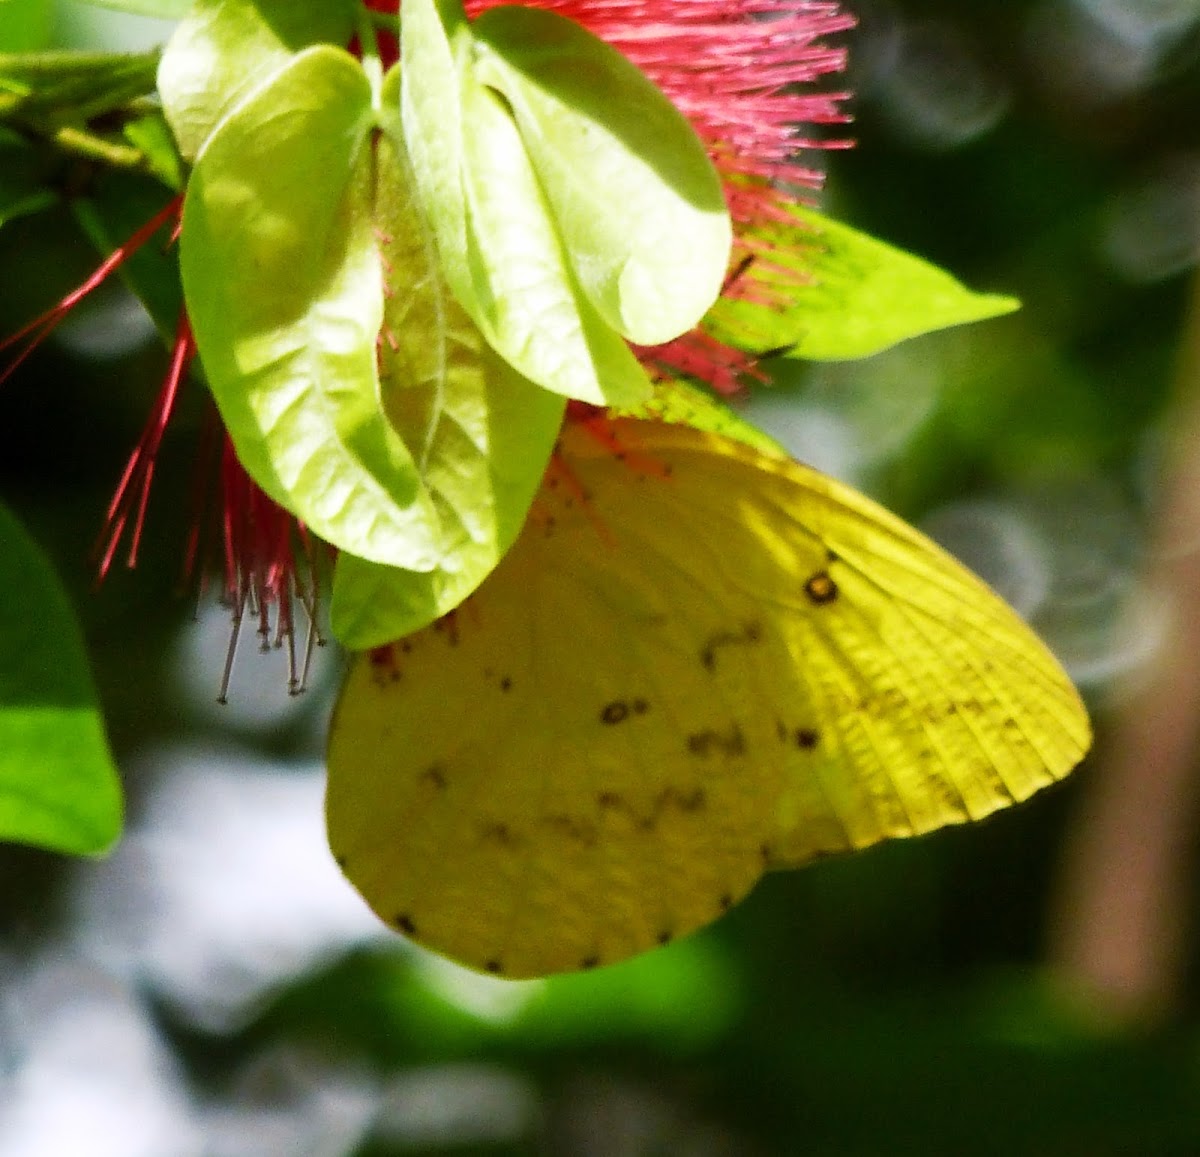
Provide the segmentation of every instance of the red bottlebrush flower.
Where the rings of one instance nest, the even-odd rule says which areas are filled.
[[[256,618],[263,649],[287,646],[289,693],[303,691],[314,644],[322,642],[316,630],[317,570],[308,534],[292,515],[264,494],[245,473],[213,407],[210,424],[219,435],[220,529],[224,566],[223,598],[231,605],[234,628],[218,698],[225,700],[242,623],[247,613]],[[159,449],[197,349],[185,314],[179,321],[168,370],[138,441],[127,462],[106,513],[96,553],[98,578],[105,579],[123,541],[128,541],[127,566],[136,566]],[[0,343],[0,352],[25,342],[19,353],[0,371],[0,384],[29,356],[73,308],[170,222],[173,240],[177,237],[182,198],[175,197],[111,254],[83,282],[42,315]],[[184,564],[184,579],[203,585],[205,521],[213,512],[206,493],[204,465],[213,455],[202,453],[192,520]],[[303,653],[297,654],[295,605],[298,601],[308,615]]]

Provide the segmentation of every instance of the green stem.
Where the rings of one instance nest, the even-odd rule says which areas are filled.
[[[29,121],[19,117],[7,118],[0,114],[0,128],[7,126],[20,138],[30,141],[39,141],[63,154],[102,163],[109,167],[127,171],[145,172],[150,169],[145,153],[135,146],[107,139],[79,125],[47,125]]]
[[[376,27],[399,37],[400,29],[400,20],[398,14],[380,12],[373,9],[364,9],[365,16]]]
[[[80,128],[65,126],[56,130],[47,138],[63,152],[101,162],[112,168],[140,171],[146,167],[145,154],[137,147],[114,143]]]
[[[381,107],[381,95],[383,80],[383,70],[379,52],[375,23],[371,19],[372,12],[364,7],[359,9],[356,30],[360,48],[362,66],[371,86],[373,107],[377,110]]]

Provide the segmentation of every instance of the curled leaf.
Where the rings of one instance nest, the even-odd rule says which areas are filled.
[[[413,450],[421,477],[438,511],[439,563],[429,572],[390,567],[342,553],[335,574],[331,615],[332,632],[348,647],[372,647],[416,630],[457,606],[495,566],[518,533],[543,472],[561,422],[564,400],[524,379],[491,348],[446,284],[431,229],[415,202],[411,168],[403,151],[402,133],[384,117],[385,133],[379,141],[375,213],[387,283],[380,360],[382,404],[389,421]]]
[[[353,0],[194,0],[168,43],[158,68],[158,86],[163,108],[182,156],[191,161],[223,118],[253,91],[287,64],[295,52],[322,42],[344,45],[351,34],[357,6]],[[141,4],[156,3],[179,10],[186,6],[178,0],[136,0]]]
[[[512,112],[574,274],[605,322],[631,341],[649,346],[670,341],[695,326],[717,297],[728,267],[732,232],[720,181],[701,141],[675,105],[624,55],[568,18],[540,9],[504,5],[484,13],[471,27],[475,39],[474,72],[480,82],[501,92]]]
[[[456,0],[406,0],[401,40],[401,101],[403,129],[423,212],[433,228],[448,285],[490,345],[520,373],[549,391],[600,404],[633,402],[650,394],[649,379],[626,345],[587,298],[569,264],[559,223],[552,216],[510,108],[478,80],[473,70],[474,40]]]
[[[373,120],[370,86],[358,62],[339,49],[318,45],[299,54],[222,122],[197,159],[185,202],[181,241],[181,266],[186,300],[208,382],[243,465],[261,488],[326,540],[365,559],[426,571],[438,562],[436,512],[410,452],[382,412],[375,347],[383,311],[382,275],[371,207],[375,163],[370,139]]]

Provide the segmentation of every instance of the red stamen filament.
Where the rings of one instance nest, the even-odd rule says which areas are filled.
[[[299,694],[306,688],[314,647],[323,643],[317,627],[317,606],[319,598],[319,576],[308,531],[260,489],[244,471],[229,440],[225,440],[221,465],[224,515],[225,593],[232,607],[233,627],[218,701],[226,700],[242,624],[247,613],[257,618],[262,651],[288,644],[288,693]],[[308,617],[303,656],[298,656],[295,641],[294,601],[298,601]],[[303,558],[308,581],[302,576],[297,558]],[[272,605],[277,609],[274,632],[270,620]]]
[[[132,569],[136,564],[157,457],[165,430],[175,407],[180,387],[196,351],[195,342],[185,313],[181,313],[169,368],[162,388],[153,406],[138,442],[129,459],[107,511],[97,551],[103,547],[98,566],[98,579],[103,580],[111,566],[115,553],[133,513],[133,520],[127,566]]]
[[[180,194],[174,198],[157,214],[137,230],[128,240],[118,247],[78,286],[62,298],[55,306],[0,342],[0,353],[24,341],[24,346],[0,372],[0,384],[6,381],[11,375],[41,344],[76,305],[92,292],[139,249],[154,236],[165,223],[173,217],[178,219],[182,198]],[[177,219],[171,240],[178,234]]]

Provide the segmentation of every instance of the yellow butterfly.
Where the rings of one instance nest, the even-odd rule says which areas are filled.
[[[330,737],[327,815],[330,844],[344,871],[381,918],[404,934],[471,967],[506,977],[537,976],[615,962],[706,925],[746,894],[765,871],[989,815],[1067,774],[1090,746],[1089,721],[1076,691],[1049,651],[1006,604],[931,541],[860,494],[802,465],[684,425],[616,418],[603,426],[569,423],[522,536],[482,587],[454,615],[385,649],[355,658],[336,709]]]

